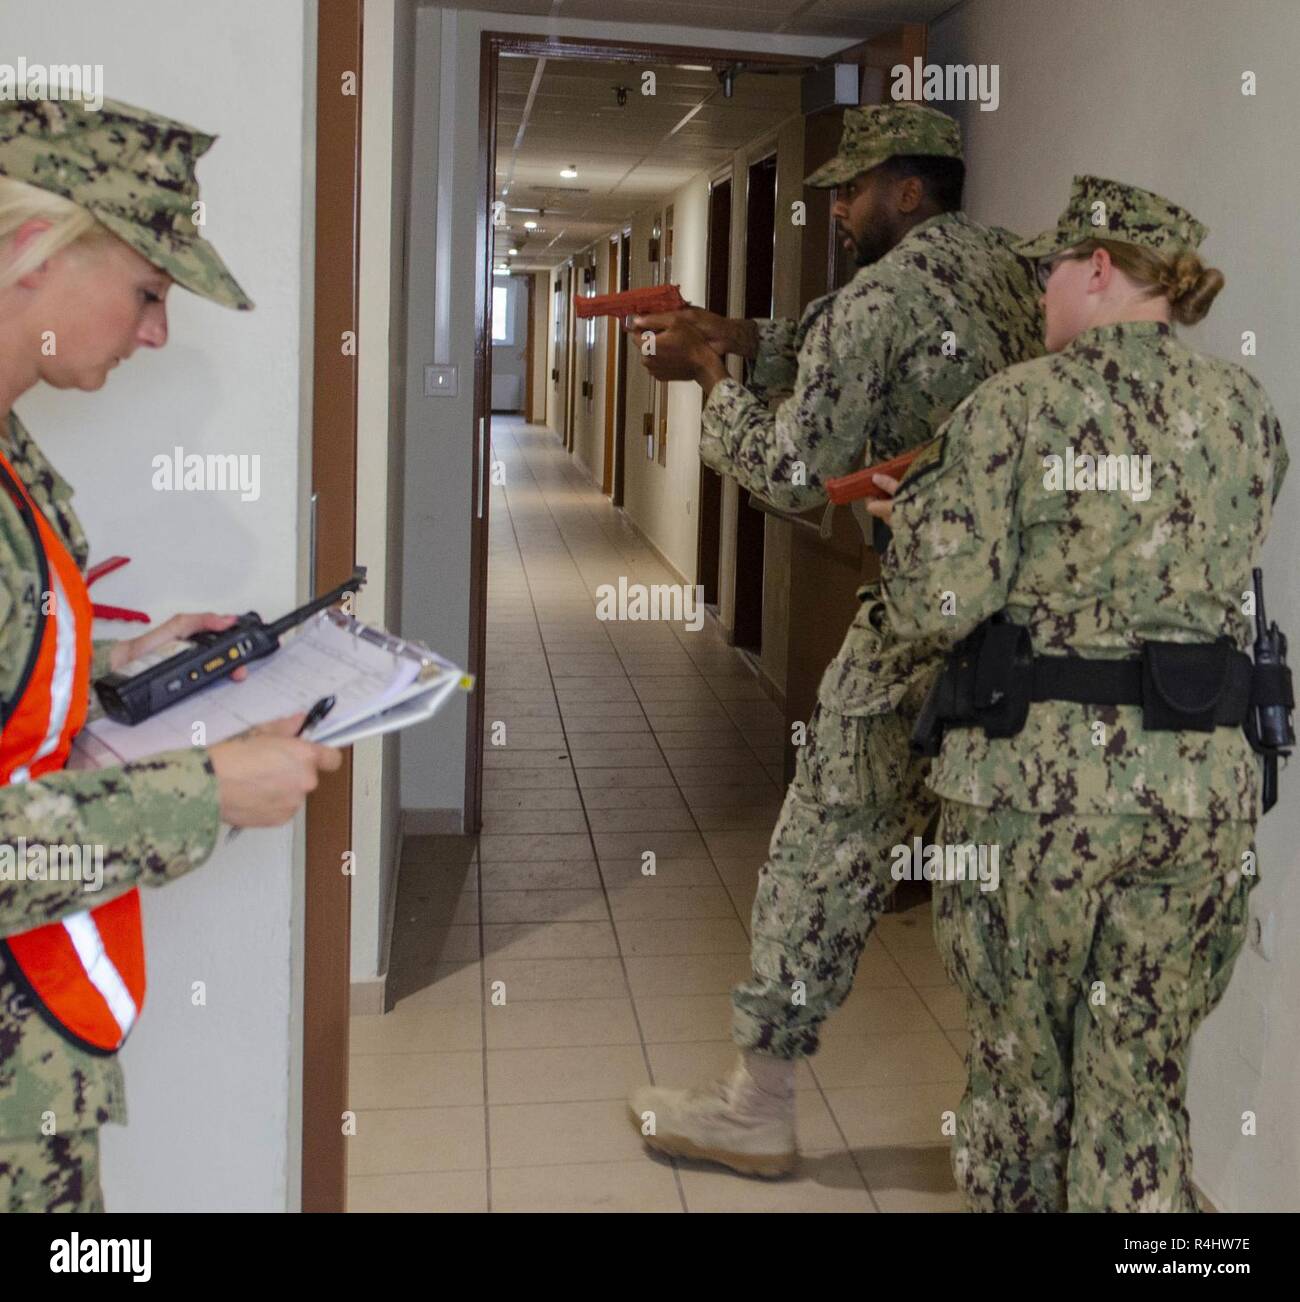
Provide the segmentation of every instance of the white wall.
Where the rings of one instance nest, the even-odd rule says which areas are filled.
[[[1295,54],[1300,48],[1300,6],[1203,0],[1084,0],[1046,6],[1037,0],[971,0],[933,30],[931,61],[999,64],[1001,105],[996,112],[963,111],[970,173],[966,197],[973,216],[1029,232],[1051,225],[1066,201],[1072,173],[1092,172],[1149,187],[1190,208],[1212,231],[1201,252],[1228,280],[1207,321],[1185,335],[1197,348],[1245,363],[1266,387],[1288,433],[1293,459],[1300,450],[1300,374],[1294,362],[1300,331],[1300,279],[1296,258],[1296,213],[1300,208],[1300,178],[1295,161]],[[1282,775],[1282,799],[1261,825],[1258,841],[1261,879],[1253,898],[1259,915],[1273,915],[1277,952],[1270,962],[1249,949],[1241,957],[1227,995],[1194,1042],[1190,1102],[1197,1182],[1221,1210],[1300,1210],[1300,1134],[1294,1120],[1300,1100],[1300,953],[1292,942],[1300,928],[1300,807],[1294,773]],[[1300,475],[1293,472],[1279,503],[1265,557],[1270,612],[1300,646],[1300,592],[1294,578]],[[1242,359],[1239,341],[1244,330],[1258,333],[1259,356]],[[1248,69],[1258,76],[1258,96],[1241,95],[1241,77]],[[1258,1115],[1258,1136],[1242,1136],[1243,1112]]]
[[[402,444],[404,416],[405,270],[406,219],[410,184],[410,141],[414,68],[412,0],[368,0],[365,11],[362,87],[362,176],[360,230],[356,554],[369,573],[356,605],[359,619],[389,628],[399,627]],[[352,846],[356,870],[351,885],[351,969],[354,1012],[379,1010],[384,935],[395,872],[399,805],[398,742],[394,736],[364,740],[353,748]]]
[[[702,404],[700,387],[690,382],[668,385],[668,442],[665,466],[646,456],[641,414],[650,408],[653,383],[640,360],[636,338],[629,340],[627,376],[628,392],[624,507],[629,517],[687,582],[694,583],[696,577],[699,479],[698,449]],[[707,176],[702,172],[655,206],[642,210],[633,218],[631,244],[631,283],[634,287],[652,284],[648,245],[655,216],[673,206],[674,247],[671,276],[688,302],[703,303],[706,297],[707,217],[708,193]]]
[[[417,15],[417,89],[414,155],[406,440],[406,529],[403,590],[404,633],[427,640],[447,656],[463,660],[468,652],[470,461],[473,437],[472,398],[474,279],[478,268],[475,223],[481,191],[478,181],[478,74],[481,32],[498,31],[609,39],[613,31],[621,39],[683,46],[823,55],[846,46],[846,40],[676,28],[662,25],[597,22],[422,8]],[[459,701],[431,725],[410,731],[402,739],[402,802],[404,807],[459,810],[464,800],[465,703]],[[453,196],[450,269],[452,317],[450,360],[460,366],[460,393],[457,397],[424,398],[421,371],[432,359],[435,289],[434,252],[437,183],[441,168]],[[438,131],[439,89],[449,75],[454,76],[453,117],[441,146]],[[562,416],[551,410],[547,421],[557,427]]]
[[[304,203],[312,152],[312,66],[304,60],[315,18],[304,5],[230,0],[216,8],[150,0],[111,6],[92,0],[63,0],[56,6],[8,5],[5,14],[5,58],[44,63],[104,63],[105,93],[217,133],[221,139],[198,167],[211,237],[258,308],[237,314],[175,289],[169,297],[170,343],[160,354],[142,350],[96,394],[32,392],[17,404],[23,419],[73,487],[95,560],[121,551],[133,564],[95,588],[99,600],[144,607],[158,619],[180,610],[285,612],[304,594],[301,558],[310,338],[305,328],[310,214]],[[121,1211],[282,1210],[296,1202],[298,1131],[295,1057],[302,989],[295,974],[295,937],[300,934],[302,859],[293,828],[249,832],[197,872],[166,888],[143,892],[150,978],[146,1009],[123,1054],[131,1124],[104,1130],[104,1182],[108,1207]],[[261,499],[246,503],[230,493],[158,493],[151,489],[151,459],[179,444],[188,452],[253,453],[261,456]],[[191,1005],[191,984],[206,982],[206,1007]]]

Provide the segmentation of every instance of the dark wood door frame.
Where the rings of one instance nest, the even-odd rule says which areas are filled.
[[[568,333],[567,358],[566,401],[564,444],[567,451],[572,452],[574,445],[577,401],[575,394],[578,372],[578,333],[576,311],[576,302],[579,292],[579,268],[575,259],[570,271],[566,320]]]
[[[315,592],[323,592],[349,578],[355,561],[357,350],[340,348],[345,332],[356,332],[358,319],[362,32],[362,0],[334,0],[318,6],[312,445],[314,572],[309,576]],[[351,751],[346,749],[340,771],[324,774],[306,809],[301,1192],[303,1211],[342,1212],[346,1202],[346,1153],[342,1114],[348,1109],[348,1026],[350,1007],[350,877],[339,870],[351,845]],[[349,71],[357,77],[357,94],[344,96],[338,89]]]
[[[613,487],[611,501],[615,507],[622,507],[624,500],[626,453],[628,338],[626,331],[617,329],[616,366],[618,381],[615,415]],[[624,229],[619,238],[619,262],[618,291],[626,291],[630,286],[631,238],[630,229]]]
[[[601,493],[607,497],[613,492],[613,470],[616,391],[618,380],[617,363],[619,322],[606,319],[605,390]],[[619,239],[615,237],[607,241],[606,257],[607,261],[606,285],[608,292],[615,292],[619,270]]]
[[[733,179],[729,174],[713,179],[709,187],[706,250],[706,309],[724,316],[729,315]],[[698,499],[696,581],[702,589],[704,605],[716,608],[719,600],[723,498],[723,480],[720,474],[701,462]]]
[[[777,157],[774,148],[748,161],[745,177],[745,207],[744,316],[748,318],[770,317],[775,276],[776,193]],[[754,654],[761,654],[765,587],[765,549],[766,515],[751,502],[749,493],[740,489],[735,520],[735,566],[733,591],[732,638],[735,645]]]

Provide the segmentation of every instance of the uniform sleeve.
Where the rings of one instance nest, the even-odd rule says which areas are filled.
[[[754,321],[758,334],[758,345],[754,359],[750,362],[747,378],[747,387],[763,401],[769,401],[773,396],[783,398],[792,392],[797,379],[798,359],[797,322],[792,319],[762,319]]]
[[[854,298],[854,320],[846,319],[841,295],[829,296],[811,305],[800,326],[802,337],[792,395],[773,412],[755,394],[729,378],[715,385],[703,411],[700,457],[707,465],[736,479],[742,487],[782,509],[801,513],[825,502],[824,480],[861,468],[865,448],[887,392],[892,350],[889,331],[882,326],[889,317],[884,290]]]
[[[159,885],[197,868],[214,850],[220,826],[217,780],[206,748],[170,752],[109,770],[61,770],[27,783],[0,787],[0,937],[28,930],[103,902],[134,885]],[[81,865],[80,880],[49,880],[42,864],[66,878],[68,864]],[[85,890],[102,866],[99,889]]]
[[[1275,414],[1270,411],[1267,434],[1269,447],[1273,461],[1274,469],[1272,485],[1272,502],[1276,502],[1289,467],[1289,455],[1280,424]]]
[[[902,638],[938,637],[948,644],[959,640],[991,614],[1003,608],[1019,564],[1018,466],[1024,442],[1024,401],[1014,387],[995,376],[967,397],[909,469],[893,502],[891,543],[882,558],[883,597],[892,627]]]

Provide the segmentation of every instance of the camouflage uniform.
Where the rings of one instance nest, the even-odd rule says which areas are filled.
[[[188,217],[198,194],[192,165],[213,139],[172,121],[108,100],[100,113],[69,103],[20,101],[0,105],[0,174],[61,194],[87,208],[107,227],[186,288],[229,306],[252,305]],[[172,752],[112,770],[53,772],[31,782],[0,787],[0,833],[5,841],[103,847],[103,889],[90,896],[79,881],[0,880],[0,938],[14,935],[99,904],[135,885],[160,885],[196,868],[214,849],[220,825],[217,783],[206,748]],[[102,1207],[98,1160],[98,1126],[126,1120],[122,1072],[116,1056],[86,1053],[56,1032],[35,1008],[0,956],[0,1210],[97,1210]],[[7,702],[18,682],[37,623],[41,585],[32,539],[9,495],[0,492],[0,698]],[[44,515],[84,570],[89,548],[71,504],[72,489],[51,467],[15,416],[0,416],[0,447]],[[97,642],[92,675],[106,672],[111,643]]]
[[[715,385],[704,408],[700,459],[778,507],[800,512],[825,502],[824,482],[924,443],[966,394],[992,373],[1041,352],[1041,329],[1031,265],[1010,251],[1011,233],[983,227],[958,211],[923,220],[880,260],[861,269],[847,286],[810,304],[799,321],[759,321],[759,346],[745,387],[728,378]],[[821,681],[816,709],[760,875],[752,916],[752,979],[733,991],[733,1036],[740,1046],[787,1058],[816,1052],[820,1023],[849,993],[860,952],[894,884],[889,874],[889,849],[923,830],[936,805],[924,786],[925,766],[908,753],[912,720],[939,660],[938,646],[894,638],[875,584],[866,586],[844,643]],[[807,179],[810,185],[838,185],[898,154],[961,155],[957,125],[938,111],[903,104],[847,111],[840,155]],[[791,1002],[794,982],[805,982],[806,1003]]]
[[[1000,888],[957,882],[935,886],[936,937],[947,968],[966,996],[972,1041],[954,1148],[954,1171],[972,1207],[993,1210],[1194,1210],[1185,1092],[1189,1039],[1225,989],[1245,933],[1259,767],[1242,730],[1143,731],[1140,706],[1031,702],[1025,728],[1011,738],[989,738],[981,728],[952,728],[932,769],[931,786],[942,799],[941,841],[1000,847]],[[1058,353],[1004,371],[969,396],[905,477],[894,504],[892,544],[883,560],[884,603],[901,637],[956,640],[997,610],[1029,629],[1036,654],[1112,658],[1135,655],[1143,641],[1208,642],[1224,634],[1248,652],[1253,629],[1242,609],[1288,460],[1278,422],[1260,385],[1241,366],[1193,352],[1162,322],[1124,322],[1085,330]],[[1045,257],[1098,235],[1170,254],[1199,244],[1205,229],[1159,195],[1083,176],[1058,229],[1021,247],[1030,256]],[[1057,487],[1048,457],[1150,455],[1149,499],[1123,491]]]

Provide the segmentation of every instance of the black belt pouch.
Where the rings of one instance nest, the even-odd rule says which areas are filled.
[[[1229,638],[1221,638],[1210,644],[1188,644],[1148,641],[1142,645],[1142,693],[1143,727],[1148,730],[1197,731],[1212,732],[1216,725],[1216,713],[1229,683],[1229,659],[1233,646]]]
[[[1026,721],[1032,688],[1033,652],[1028,628],[1009,621],[990,623],[985,629],[975,673],[975,716],[988,736],[1002,738],[1013,736],[1022,730]]]

